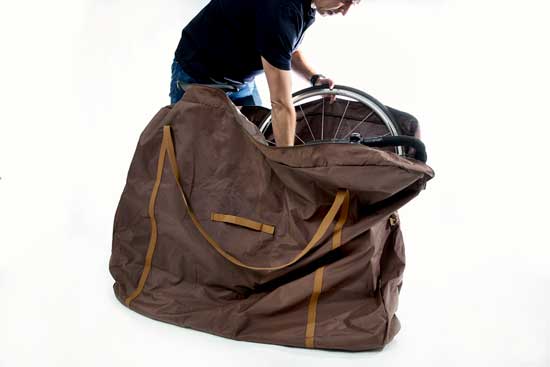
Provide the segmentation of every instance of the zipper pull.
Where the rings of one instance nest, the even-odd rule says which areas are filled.
[[[391,227],[393,227],[399,224],[399,219],[396,213],[392,213],[389,218],[389,222]]]

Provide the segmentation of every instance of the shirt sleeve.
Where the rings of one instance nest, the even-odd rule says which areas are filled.
[[[256,46],[261,56],[265,58],[269,63],[279,69],[286,70],[290,70],[292,54],[299,40],[302,24],[301,14],[298,9],[291,5],[281,5],[276,0],[274,6],[258,6],[256,17]]]

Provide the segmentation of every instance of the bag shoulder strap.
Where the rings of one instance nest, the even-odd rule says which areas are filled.
[[[311,239],[301,252],[288,262],[277,266],[257,266],[245,264],[235,257],[225,251],[205,230],[196,217],[185,194],[180,182],[180,172],[177,164],[175,150],[173,140],[171,134],[171,128],[168,124],[163,127],[163,136],[157,168],[157,174],[154,186],[149,203],[148,212],[151,223],[151,235],[146,255],[144,268],[136,288],[125,300],[125,304],[129,307],[131,302],[143,291],[146,281],[151,270],[152,262],[152,258],[156,247],[158,232],[155,214],[155,204],[159,189],[165,162],[167,154],[175,181],[191,220],[199,232],[212,247],[222,256],[235,265],[252,270],[271,271],[282,269],[287,267],[295,263],[305,256],[321,239],[325,234],[339,211],[340,215],[338,222],[334,225],[332,244],[333,249],[340,246],[342,230],[348,216],[350,195],[348,190],[339,190],[336,195],[334,202]]]
[[[290,261],[284,264],[269,267],[261,266],[255,266],[246,264],[225,251],[206,231],[197,219],[187,199],[179,179],[180,173],[177,164],[173,140],[171,134],[171,129],[169,125],[165,125],[163,131],[163,139],[166,143],[166,147],[173,174],[176,180],[176,184],[192,221],[201,234],[216,251],[225,258],[234,264],[241,267],[253,270],[277,270],[285,268],[297,262],[309,252],[319,241],[324,235],[340,210],[345,209],[340,217],[347,217],[347,212],[349,209],[349,191],[345,190],[339,190],[331,207],[312,238],[302,251]],[[343,224],[337,224],[337,232],[341,232]]]

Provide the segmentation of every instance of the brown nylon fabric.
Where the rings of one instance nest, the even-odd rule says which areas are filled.
[[[115,216],[110,271],[115,280],[114,288],[117,298],[135,311],[155,319],[233,339],[293,346],[359,351],[379,348],[391,341],[400,328],[395,312],[405,264],[403,241],[395,212],[418,194],[434,172],[425,164],[384,151],[351,144],[328,144],[282,148],[268,146],[256,126],[263,111],[254,108],[243,110],[253,123],[236,108],[221,91],[195,86],[177,104],[161,109],[141,134]],[[199,231],[197,224],[227,253],[243,263],[275,268],[296,258],[311,240],[342,190],[349,192],[349,204],[344,202],[318,242],[296,262],[275,270],[249,269],[236,265],[220,254]],[[243,218],[276,227],[271,234],[228,223],[210,220],[213,212]],[[163,143],[163,127],[170,125],[174,158]],[[180,188],[194,214],[196,224],[186,208]]]

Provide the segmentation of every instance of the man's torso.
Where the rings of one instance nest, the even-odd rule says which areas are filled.
[[[314,22],[314,11],[309,0],[213,0],[183,29],[181,39],[175,54],[176,59],[186,71],[200,81],[207,81],[211,78],[221,81],[225,78],[242,82],[249,81],[262,71],[261,55],[276,67],[285,70],[290,70],[289,56],[297,47],[301,41],[304,31]]]

